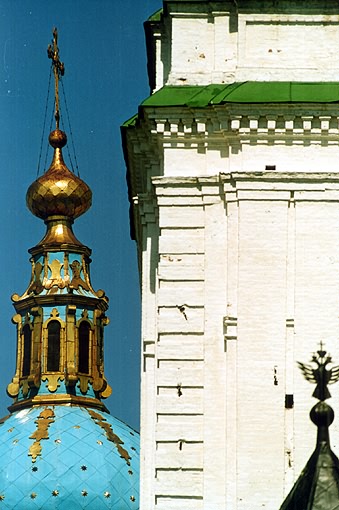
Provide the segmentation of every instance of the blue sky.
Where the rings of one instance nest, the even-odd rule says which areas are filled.
[[[0,193],[2,220],[1,227],[0,334],[1,355],[0,368],[0,416],[7,414],[7,406],[12,403],[4,390],[15,372],[16,328],[10,321],[15,312],[9,297],[14,293],[24,293],[31,277],[28,249],[38,243],[45,233],[45,224],[29,212],[25,204],[26,191],[31,182],[36,179],[45,111],[50,67],[46,49],[52,38],[52,28],[58,27],[60,56],[66,69],[63,79],[80,176],[88,183],[93,192],[93,207],[74,223],[74,232],[79,239],[93,250],[91,270],[92,284],[95,289],[103,288],[110,299],[110,323],[105,332],[105,363],[106,375],[114,393],[106,402],[112,414],[138,429],[139,425],[140,338],[140,296],[135,243],[129,238],[128,200],[119,126],[136,112],[138,105],[149,93],[143,25],[148,16],[161,7],[161,0],[62,0],[55,2],[40,0],[0,0],[0,128],[1,180]],[[48,144],[49,115],[43,145],[41,174]],[[51,149],[47,157],[47,169],[52,156]],[[61,114],[66,117],[65,112],[61,103]],[[48,106],[51,113],[53,96]]]

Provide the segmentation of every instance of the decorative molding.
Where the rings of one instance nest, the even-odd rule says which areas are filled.
[[[150,131],[152,137],[156,136],[158,141],[170,139],[178,144],[182,143],[186,148],[188,142],[191,147],[205,139],[216,139],[225,138],[231,142],[236,140],[243,141],[247,139],[255,140],[259,143],[269,142],[271,143],[285,141],[289,143],[315,143],[327,139],[329,143],[338,145],[339,123],[339,116],[335,110],[331,111],[329,105],[317,105],[317,109],[307,108],[296,104],[291,115],[291,107],[280,104],[274,105],[223,105],[209,106],[202,110],[193,111],[183,107],[177,107],[175,111],[176,118],[172,117],[172,111],[165,107],[159,107],[156,113],[145,106],[145,112],[149,114],[149,120],[145,119],[143,129]],[[152,143],[150,138],[148,144]]]

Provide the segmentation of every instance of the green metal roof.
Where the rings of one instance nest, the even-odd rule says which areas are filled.
[[[213,84],[205,86],[166,86],[159,90],[142,102],[141,106],[178,106],[201,107],[226,103],[330,103],[339,101],[339,83],[335,82],[243,82],[225,85],[219,84]]]
[[[121,127],[124,128],[122,127],[134,126],[136,123],[138,118],[138,114],[135,114],[130,118],[125,121],[122,125]]]
[[[160,8],[147,19],[147,21],[161,21],[161,17],[163,13],[163,8]]]

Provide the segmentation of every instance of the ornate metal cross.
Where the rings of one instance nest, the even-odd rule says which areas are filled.
[[[60,112],[59,107],[59,78],[64,75],[65,68],[64,67],[64,63],[60,61],[59,54],[59,49],[57,43],[58,39],[58,35],[57,28],[54,28],[53,31],[53,42],[52,40],[53,45],[49,44],[47,50],[48,57],[52,60],[55,82],[55,111],[56,129],[59,129]]]

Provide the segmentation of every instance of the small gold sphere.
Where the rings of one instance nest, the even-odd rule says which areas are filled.
[[[58,129],[55,129],[57,130],[52,131],[49,136],[49,141],[50,145],[54,148],[60,148],[64,147],[67,143],[67,137],[66,133]]]

